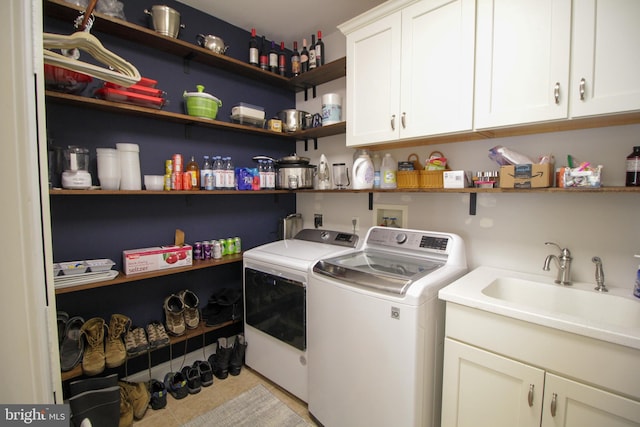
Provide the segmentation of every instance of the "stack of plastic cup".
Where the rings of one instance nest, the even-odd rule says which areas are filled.
[[[142,185],[139,156],[139,147],[137,144],[127,143],[117,143],[116,145],[119,155],[121,171],[120,190],[142,190]]]
[[[102,190],[119,190],[121,177],[121,168],[118,150],[111,148],[96,148],[97,156],[97,161],[98,177]]]

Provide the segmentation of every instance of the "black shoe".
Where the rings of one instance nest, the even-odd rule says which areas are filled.
[[[208,360],[212,366],[213,374],[219,379],[223,379],[227,378],[229,371],[229,363],[231,355],[233,348],[227,344],[227,339],[223,337],[218,339],[216,353],[210,356]]]
[[[245,352],[247,345],[243,334],[238,334],[234,343],[231,354],[229,364],[229,373],[234,376],[239,375],[242,367],[244,363],[244,358]]]
[[[187,381],[181,372],[170,372],[165,375],[164,382],[165,387],[168,392],[176,399],[182,399],[188,395]]]
[[[167,391],[165,386],[162,382],[152,379],[149,386],[151,395],[150,402],[151,407],[153,410],[157,410],[165,408],[167,403]]]
[[[60,358],[61,370],[64,372],[72,370],[82,360],[84,349],[84,341],[81,336],[80,330],[85,322],[83,318],[78,316],[76,316],[69,319],[66,323],[63,339],[60,348]]]
[[[187,382],[187,388],[189,394],[198,394],[201,390],[201,384],[200,373],[197,368],[194,368],[189,366],[185,366],[182,370],[182,375],[186,378]]]
[[[198,370],[200,375],[201,385],[205,387],[211,386],[213,383],[213,374],[211,364],[207,361],[197,361],[193,363],[193,368]]]

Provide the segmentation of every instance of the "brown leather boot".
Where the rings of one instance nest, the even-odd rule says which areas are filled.
[[[85,347],[82,363],[83,371],[85,375],[91,376],[99,374],[104,371],[105,367],[104,332],[105,321],[101,318],[95,317],[85,322],[81,329],[81,334],[85,336],[87,343]]]
[[[124,394],[120,396],[127,400],[133,409],[133,416],[137,421],[143,418],[150,403],[151,396],[145,383],[141,382],[135,382],[119,381],[118,383]]]
[[[120,314],[112,314],[108,328],[108,334],[105,346],[105,355],[106,367],[111,368],[120,366],[125,363],[126,355],[126,350],[122,338],[131,324],[131,320],[127,316]]]

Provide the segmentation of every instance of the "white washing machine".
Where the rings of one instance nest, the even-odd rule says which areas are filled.
[[[444,303],[437,298],[438,290],[465,274],[467,269],[464,241],[456,234],[373,226],[368,232],[361,250],[321,260],[313,266],[307,293],[308,305],[309,413],[326,427],[387,427],[391,426],[414,427],[439,427],[444,329]]]
[[[245,251],[243,257],[244,330],[247,346],[245,357],[245,364],[307,403],[308,397],[307,348],[307,288],[309,271],[316,261],[323,258],[354,251],[358,242],[358,236],[354,234],[318,229],[303,229],[293,238],[270,243]]]

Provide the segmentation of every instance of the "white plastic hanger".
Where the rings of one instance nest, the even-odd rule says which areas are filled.
[[[114,53],[106,49],[96,37],[87,32],[82,31],[67,35],[48,33],[43,34],[44,59],[45,63],[83,73],[121,86],[128,87],[140,81],[141,76],[138,70],[131,64]],[[77,49],[84,50],[101,63],[114,69],[112,70],[94,65],[53,52],[48,49]]]

